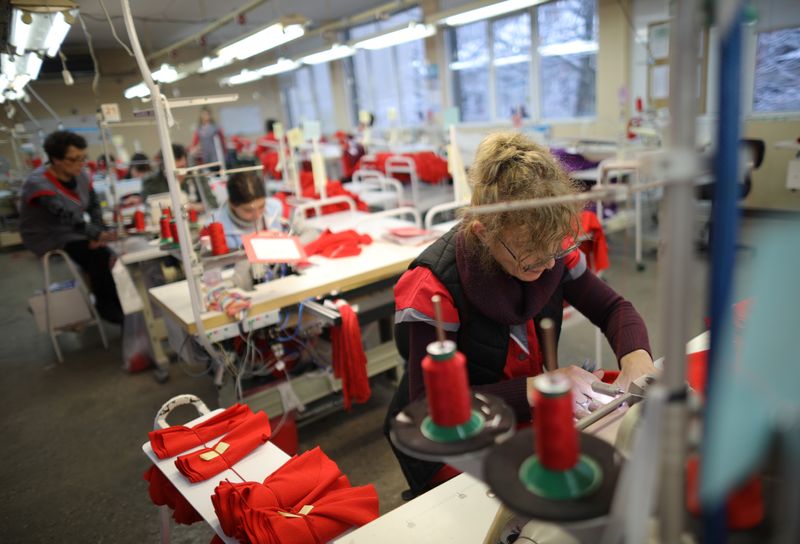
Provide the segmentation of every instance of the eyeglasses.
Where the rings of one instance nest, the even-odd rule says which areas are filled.
[[[561,259],[571,252],[575,250],[579,247],[581,242],[580,240],[567,248],[552,254],[533,263],[524,265],[522,263],[529,257],[518,258],[516,255],[502,239],[498,237],[499,241],[515,261],[520,271],[524,273],[528,273],[539,268],[543,268],[552,260],[557,260]]]
[[[82,164],[86,162],[87,160],[87,156],[83,155],[84,156],[70,157],[64,157],[62,160],[71,164],[81,163]]]

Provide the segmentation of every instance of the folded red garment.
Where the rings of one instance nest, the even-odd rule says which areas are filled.
[[[342,381],[342,389],[345,410],[350,410],[352,402],[363,403],[371,397],[371,390],[367,373],[367,359],[363,347],[360,328],[357,316],[348,303],[337,304],[342,320],[341,325],[332,327],[331,334],[332,354],[334,375]]]
[[[221,482],[211,499],[224,532],[242,542],[264,543],[293,542],[326,542],[353,526],[362,525],[378,517],[378,503],[377,494],[373,486],[353,488],[334,462],[317,447],[299,456],[295,456],[261,483],[251,482],[236,484]]]
[[[247,417],[253,414],[248,405],[235,404],[222,412],[192,427],[187,427],[182,425],[174,426],[150,432],[149,436],[151,445],[156,455],[162,459],[174,456],[193,448],[204,445],[211,440],[226,433],[238,425]]]
[[[335,258],[358,255],[361,251],[360,245],[368,245],[372,243],[372,238],[366,234],[360,234],[353,230],[347,230],[336,233],[333,233],[329,230],[325,230],[318,238],[305,246],[305,251],[308,256],[317,255],[321,255],[328,258]]]
[[[237,462],[269,439],[271,432],[268,416],[261,411],[250,415],[224,436],[212,448],[204,448],[185,455],[180,456],[175,460],[175,464],[179,471],[193,483],[203,481],[231,467]]]
[[[189,525],[198,521],[202,521],[202,517],[187,500],[174,486],[156,466],[152,465],[144,472],[144,479],[148,481],[149,485],[148,489],[150,497],[153,503],[158,506],[168,506],[173,512],[173,518],[177,523]]]

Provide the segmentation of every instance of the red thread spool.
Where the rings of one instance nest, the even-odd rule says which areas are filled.
[[[574,426],[571,385],[570,379],[562,376],[545,374],[535,377],[533,391],[534,407],[535,453],[544,467],[554,471],[563,471],[573,468],[579,461],[578,431]]]
[[[169,222],[169,227],[173,243],[178,243],[179,240],[178,235],[178,230],[176,222],[173,220]]]
[[[142,232],[145,230],[145,217],[144,212],[140,210],[135,210],[133,217],[134,222],[134,226],[137,231]]]
[[[448,339],[442,342],[434,342],[428,345],[428,355],[423,359],[422,366],[430,416],[434,423],[443,427],[451,427],[467,423],[471,417],[471,399],[466,368],[466,359],[463,354],[457,351],[454,343]]]
[[[159,223],[160,225],[161,238],[166,240],[171,238],[170,221],[169,217],[165,214],[161,216]]]
[[[223,225],[218,222],[213,222],[208,225],[209,234],[211,242],[212,255],[223,255],[228,253],[228,247],[226,241]]]
[[[171,207],[167,206],[169,207],[164,208],[163,212],[169,220],[172,220],[173,216],[172,217]]]
[[[188,211],[189,221],[194,224],[198,222],[198,212],[195,208],[190,208]]]

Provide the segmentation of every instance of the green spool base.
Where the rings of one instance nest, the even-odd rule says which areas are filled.
[[[478,411],[472,409],[470,419],[463,424],[450,427],[442,426],[435,424],[430,416],[426,416],[423,421],[420,428],[423,435],[430,440],[437,442],[453,442],[466,439],[474,436],[481,432],[485,423],[484,419]]]
[[[603,479],[602,471],[599,465],[593,460],[585,455],[580,455],[578,462],[573,468],[562,471],[556,471],[545,468],[536,455],[532,455],[523,462],[519,470],[519,478],[528,490],[537,495],[547,499],[556,500],[569,500],[586,496],[598,489]]]

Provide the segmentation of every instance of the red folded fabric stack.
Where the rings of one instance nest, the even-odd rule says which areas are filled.
[[[352,487],[336,465],[318,447],[300,456],[295,456],[261,483],[251,482],[236,484],[221,482],[211,499],[224,532],[243,543],[276,544],[280,543],[327,542],[351,527],[364,525],[378,517],[378,496],[373,486]]]
[[[369,235],[357,233],[355,230],[349,230],[333,233],[329,230],[326,230],[315,240],[305,246],[305,251],[308,256],[317,255],[321,255],[328,258],[339,258],[358,255],[362,252],[360,245],[367,245],[372,243],[372,239]]]
[[[331,328],[332,354],[334,375],[342,381],[342,388],[345,409],[349,410],[353,402],[363,403],[370,399],[371,391],[367,371],[367,361],[362,342],[360,328],[357,316],[350,305],[340,301],[337,305],[343,324]]]
[[[417,174],[418,180],[431,184],[435,184],[447,179],[449,175],[447,161],[433,152],[427,151],[428,152],[406,153],[401,155],[413,158]],[[369,159],[365,157],[360,159],[359,163],[356,165],[356,169],[362,168],[373,169],[386,173],[386,163],[389,158],[397,155],[396,153],[380,152],[371,155]],[[405,183],[409,181],[409,176],[400,174],[396,176],[398,180]]]
[[[151,499],[154,504],[160,506],[167,506],[173,510],[172,518],[178,523],[189,525],[203,519],[190,503],[178,491],[173,485],[156,466],[152,465],[148,469],[144,474],[144,479],[149,482],[148,491]]]
[[[192,427],[188,427],[181,425],[174,426],[149,432],[149,437],[151,445],[156,455],[161,459],[172,457],[192,448],[204,445],[209,441],[228,432],[253,413],[247,405],[235,404],[215,416]]]
[[[326,186],[326,191],[327,197],[342,196],[346,196],[351,198],[355,202],[357,210],[364,211],[368,211],[368,206],[356,194],[346,190],[338,180],[328,180]],[[316,192],[313,175],[312,171],[300,171],[299,176],[302,196],[307,198],[320,199],[320,194]],[[346,203],[323,205],[321,211],[323,215],[336,212],[349,210],[350,208]],[[313,214],[313,210],[309,210],[309,214]]]
[[[254,414],[249,415],[238,425],[227,433],[212,448],[204,448],[179,457],[175,460],[175,464],[179,471],[193,483],[203,481],[231,467],[237,462],[269,439],[271,432],[268,416],[261,411]]]

